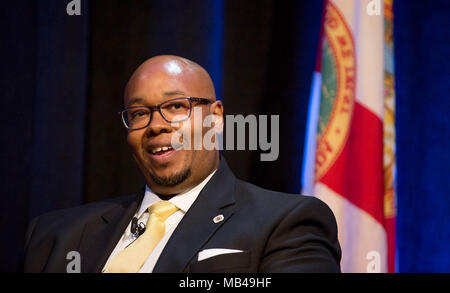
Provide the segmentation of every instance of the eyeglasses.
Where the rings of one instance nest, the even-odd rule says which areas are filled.
[[[190,118],[192,111],[192,106],[195,101],[195,103],[206,104],[212,103],[214,102],[206,98],[190,97],[182,97],[169,100],[155,106],[134,106],[126,108],[118,113],[121,117],[126,128],[130,130],[136,130],[146,128],[151,122],[154,111],[159,111],[164,120],[170,123],[175,123],[184,121]]]

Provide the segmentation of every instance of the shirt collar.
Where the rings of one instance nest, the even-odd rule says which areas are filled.
[[[217,170],[217,168],[200,183],[196,186],[189,190],[173,197],[169,201],[172,203],[178,208],[185,213],[187,212],[190,207],[194,202],[205,185],[206,185]],[[157,194],[151,191],[151,190],[146,184],[145,194],[137,214],[136,216],[139,218],[146,212],[147,208],[156,202],[161,201]]]

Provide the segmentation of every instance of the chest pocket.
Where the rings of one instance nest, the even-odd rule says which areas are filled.
[[[224,254],[208,258],[204,260],[192,263],[190,265],[187,270],[187,272],[194,273],[227,273],[250,272],[251,266],[251,254],[248,250],[244,252]]]

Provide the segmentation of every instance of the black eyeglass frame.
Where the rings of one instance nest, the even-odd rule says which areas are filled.
[[[205,98],[193,97],[179,97],[181,98],[176,98],[165,101],[157,105],[153,106],[134,106],[128,107],[118,112],[125,127],[129,130],[137,130],[145,128],[151,123],[153,116],[153,111],[158,111],[165,121],[169,123],[175,123],[182,122],[188,120],[191,116],[193,105],[191,105],[195,102],[205,104],[214,103],[209,99]],[[181,120],[173,121],[168,120],[164,115],[161,110],[162,105],[178,100],[188,100],[190,104],[189,113],[186,118]],[[129,110],[135,108],[148,108],[150,111],[150,115],[148,123],[145,126],[137,128],[129,128],[125,120],[124,113]]]

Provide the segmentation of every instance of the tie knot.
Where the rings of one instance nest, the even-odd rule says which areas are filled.
[[[150,215],[155,214],[160,217],[162,221],[164,221],[171,215],[177,211],[178,209],[175,205],[168,201],[160,201],[151,205],[148,209]]]

